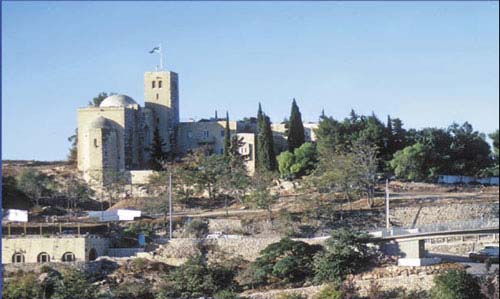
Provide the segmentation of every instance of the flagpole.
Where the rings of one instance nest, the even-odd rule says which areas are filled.
[[[163,55],[161,43],[159,45],[160,62],[160,71],[164,70],[163,69]]]

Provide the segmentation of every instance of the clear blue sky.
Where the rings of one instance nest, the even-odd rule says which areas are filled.
[[[158,57],[147,52],[161,41],[166,51],[166,67],[179,73],[181,119],[211,117],[216,109],[222,114],[228,109],[232,119],[255,115],[259,100],[273,121],[280,121],[290,113],[291,98],[296,98],[305,120],[316,121],[323,107],[327,115],[342,119],[354,108],[358,113],[369,114],[374,111],[384,122],[387,114],[402,119],[406,128],[445,127],[454,122],[470,121],[477,130],[488,133],[499,127],[499,28],[498,2],[225,2],[106,2],[24,3],[2,2],[2,145],[3,159],[37,159],[44,160],[65,159],[69,146],[67,139],[76,128],[77,108],[85,106],[90,99],[101,91],[125,93],[143,105],[143,72],[154,69]]]

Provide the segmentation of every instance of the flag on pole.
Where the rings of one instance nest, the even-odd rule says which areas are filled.
[[[151,54],[156,53],[160,53],[160,47],[156,46],[158,47],[154,47],[151,51],[148,52]]]

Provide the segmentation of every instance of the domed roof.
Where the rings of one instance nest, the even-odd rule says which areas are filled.
[[[100,107],[128,107],[128,106],[137,104],[132,98],[126,95],[117,94],[115,95],[111,95],[106,98],[101,102]]]
[[[90,128],[95,129],[100,129],[109,128],[110,126],[110,125],[109,121],[105,118],[101,116],[99,116],[90,123]]]

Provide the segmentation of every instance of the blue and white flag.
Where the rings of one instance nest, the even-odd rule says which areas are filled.
[[[154,47],[151,51],[149,51],[150,54],[155,53],[160,53],[160,47],[156,46],[158,47]]]

